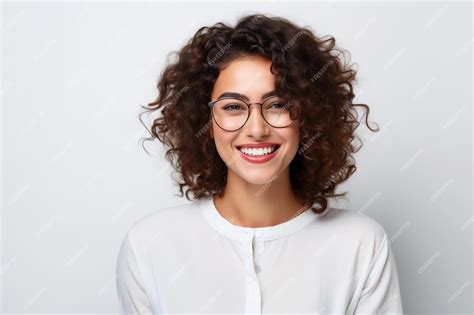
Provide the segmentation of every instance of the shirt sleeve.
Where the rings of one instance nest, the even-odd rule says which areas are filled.
[[[367,276],[356,308],[354,314],[403,314],[398,278],[394,256],[388,242],[386,234],[375,255]]]
[[[116,283],[119,305],[119,314],[153,314],[149,298],[146,293],[143,278],[137,258],[133,243],[133,239],[131,234],[131,230],[129,230],[122,242],[119,253],[116,268]]]

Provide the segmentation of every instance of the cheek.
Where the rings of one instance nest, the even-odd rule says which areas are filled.
[[[296,151],[299,145],[299,138],[300,134],[299,129],[298,127],[292,127],[292,128],[285,130],[285,134],[282,134],[287,144],[288,148],[292,151]]]
[[[224,132],[220,128],[213,125],[212,129],[212,133],[216,147],[217,150],[222,159],[225,160],[229,159],[229,158],[232,153],[231,151],[232,147],[233,136],[229,133]]]

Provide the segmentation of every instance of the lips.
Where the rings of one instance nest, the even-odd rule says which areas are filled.
[[[280,145],[281,144],[273,143],[258,143],[254,144],[248,143],[250,144],[246,144],[238,145],[236,147],[237,149],[246,148],[252,149],[253,148],[259,148],[274,147],[278,148]]]
[[[236,146],[236,150],[238,151],[240,156],[245,160],[253,164],[255,163],[260,164],[268,162],[276,156],[278,151],[281,144],[275,143],[266,142],[264,143],[248,143]],[[268,148],[270,147],[274,148],[271,153],[260,155],[253,155],[242,152],[241,149],[244,148],[249,149],[247,150],[254,149]]]

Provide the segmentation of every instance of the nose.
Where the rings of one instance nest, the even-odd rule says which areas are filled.
[[[257,139],[268,135],[271,127],[267,124],[262,115],[261,110],[259,103],[250,103],[250,115],[244,127],[244,131],[248,137],[256,138]]]

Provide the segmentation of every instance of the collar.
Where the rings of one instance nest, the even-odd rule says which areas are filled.
[[[223,217],[217,209],[214,203],[213,197],[209,198],[201,199],[199,205],[201,212],[208,223],[219,232],[232,239],[237,240],[241,240],[247,238],[254,238],[258,241],[264,241],[273,240],[287,236],[301,229],[318,218],[319,214],[315,213],[309,208],[288,220],[277,225],[262,227],[246,227],[235,225]]]

